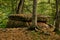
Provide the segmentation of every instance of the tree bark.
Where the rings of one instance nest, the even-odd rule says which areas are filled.
[[[59,25],[59,20],[60,22],[59,18],[60,12],[59,14],[58,7],[58,0],[56,0],[56,18],[55,27],[55,31],[59,30],[58,31],[60,30]]]
[[[16,11],[17,14],[22,13],[23,10],[24,0],[20,0],[20,1],[17,8],[17,13]]]
[[[32,23],[33,27],[37,26],[37,10],[36,12],[37,8],[37,0],[33,0],[33,11],[32,15],[33,13],[32,18]]]
[[[25,0],[23,2],[23,4],[21,12],[23,15],[24,11],[24,7],[25,5],[24,4]]]
[[[48,3],[50,3],[50,0],[48,0]]]

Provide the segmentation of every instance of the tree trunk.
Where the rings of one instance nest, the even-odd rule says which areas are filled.
[[[50,0],[48,0],[48,3],[50,3]]]
[[[32,18],[32,23],[33,27],[37,26],[37,10],[36,12],[37,6],[37,0],[33,0],[33,11],[32,15],[33,13]]]
[[[17,8],[17,14],[22,13],[23,10],[24,0],[20,0],[20,1]]]
[[[24,11],[24,2],[25,0],[23,2],[23,4],[21,12],[23,15]]]
[[[58,10],[58,0],[56,0],[56,17],[55,28],[56,26],[55,31],[59,30],[58,31],[60,30],[59,23],[60,19],[59,21],[59,16],[60,14]]]

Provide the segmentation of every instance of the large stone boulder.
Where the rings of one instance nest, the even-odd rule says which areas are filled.
[[[8,17],[9,18],[9,22],[8,20],[6,27],[7,25],[7,28],[12,28],[23,27],[27,27],[27,28],[31,27],[32,23],[32,14],[13,14]],[[46,16],[39,14],[37,14],[37,26],[38,30],[37,28],[36,31],[45,32],[43,33],[48,33],[54,31],[55,27],[52,25],[46,23],[50,17],[51,16]]]
[[[13,14],[9,16],[9,20],[14,20],[26,22],[31,22],[32,20],[32,14]],[[42,14],[37,14],[37,21],[40,22],[47,22],[50,17],[51,16],[40,15]]]
[[[7,26],[8,28],[13,27],[28,27],[32,25],[32,14],[12,14],[8,17],[9,19],[8,23],[7,21]],[[38,14],[37,15],[37,23],[41,22],[46,23],[50,17],[51,16],[46,16]]]

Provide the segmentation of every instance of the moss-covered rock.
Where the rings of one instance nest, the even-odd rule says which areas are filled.
[[[25,21],[29,22],[27,21],[31,22],[32,20],[32,14],[13,14],[9,16],[9,19],[14,20],[20,21],[24,21],[27,22]],[[37,21],[40,22],[47,22],[50,17],[51,16],[46,16],[39,14],[37,14]]]

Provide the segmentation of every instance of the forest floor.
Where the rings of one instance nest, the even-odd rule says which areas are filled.
[[[0,28],[0,40],[60,40],[60,35],[59,35],[54,32],[53,31],[51,35],[48,35],[41,33],[33,31],[27,30],[27,28],[7,28],[3,29],[5,28]]]

